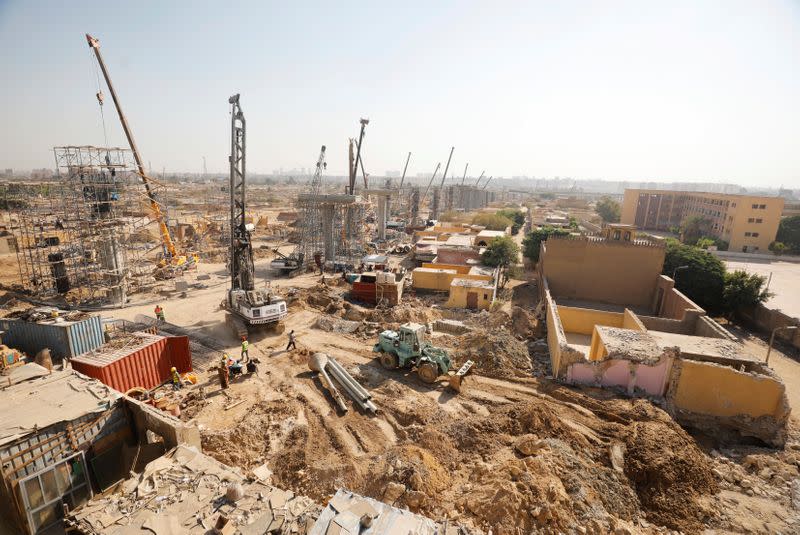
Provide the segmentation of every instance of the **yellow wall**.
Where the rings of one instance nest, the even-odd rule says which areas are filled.
[[[655,229],[664,230],[669,226],[679,226],[684,218],[695,215],[709,219],[712,223],[711,234],[729,242],[729,250],[739,252],[746,246],[749,252],[753,252],[758,247],[757,252],[767,252],[769,245],[775,238],[785,203],[783,198],[779,197],[740,195],[662,190],[626,189],[621,209],[621,222],[638,226],[643,229]],[[653,219],[649,219],[637,221],[637,210],[640,200],[640,195],[661,196],[661,201],[648,197],[642,199],[642,214],[650,213]],[[756,238],[745,233],[759,233]],[[664,220],[667,224],[650,224]],[[755,223],[759,218],[762,223]]]
[[[421,267],[425,268],[438,269],[442,269],[453,270],[460,274],[468,274],[472,266],[463,265],[459,265],[438,263],[423,263]]]
[[[747,415],[752,417],[767,416],[780,417],[783,411],[782,402],[785,386],[775,379],[765,376],[756,376],[738,371],[732,368],[693,361],[683,360],[674,399],[675,405],[679,408],[694,412],[719,416]]]
[[[454,270],[438,270],[432,271],[422,268],[418,268],[412,271],[412,284],[413,288],[418,289],[438,291],[448,291],[452,280],[459,274]]]
[[[630,309],[625,309],[623,315],[623,322],[622,327],[628,329],[640,331],[648,331],[644,325],[635,314]]]
[[[468,293],[478,293],[477,306],[479,310],[489,310],[493,301],[493,288],[471,287],[451,285],[449,298],[444,306],[448,308],[467,308],[467,297]]]
[[[567,239],[551,238],[545,242],[545,254],[541,260],[544,275],[548,280],[551,293],[556,298],[566,298],[651,308],[666,251],[662,246],[639,245],[613,241],[597,241],[586,239]]]
[[[562,326],[565,332],[569,332],[587,335],[592,335],[595,325],[601,325],[615,327],[623,327],[623,313],[617,313],[613,312],[572,307],[558,305],[557,309]]]

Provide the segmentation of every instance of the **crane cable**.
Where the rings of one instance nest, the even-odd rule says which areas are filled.
[[[103,105],[104,96],[103,98],[102,88],[99,75],[99,69],[91,48],[89,51],[89,59],[94,68],[94,72],[97,86],[97,91],[96,96],[99,106],[104,137],[104,141],[106,149],[109,147],[105,120],[104,116]],[[108,158],[108,151],[107,156]]]

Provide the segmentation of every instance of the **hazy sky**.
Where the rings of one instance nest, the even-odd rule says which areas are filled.
[[[228,96],[240,91],[248,127],[248,166],[251,173],[314,165],[321,143],[328,146],[329,171],[345,173],[347,138],[357,135],[359,117],[370,118],[363,153],[368,173],[401,169],[408,151],[413,152],[409,174],[428,173],[456,146],[451,172],[460,176],[467,160],[472,174],[555,176],[640,180],[705,180],[800,188],[800,1],[571,1],[237,2],[0,1],[0,102],[0,168],[53,167],[52,145],[105,143],[96,99],[95,63],[83,34],[88,32],[100,39],[102,51],[145,160],[156,169],[200,171],[206,155],[209,171],[226,171],[229,148]],[[108,143],[123,146],[125,141],[106,88]]]

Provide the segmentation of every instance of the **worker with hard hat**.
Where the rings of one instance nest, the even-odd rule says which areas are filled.
[[[249,343],[247,339],[247,337],[243,336],[242,338],[241,349],[241,357],[242,361],[245,361],[249,360]]]
[[[174,390],[178,390],[182,388],[183,383],[179,374],[176,367],[172,367],[170,371]]]

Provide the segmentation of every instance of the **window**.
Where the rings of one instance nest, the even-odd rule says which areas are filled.
[[[736,202],[734,202],[732,203],[732,207],[736,208],[734,207],[736,207]]]
[[[754,223],[755,221],[755,219],[753,218],[748,218],[748,223]]]
[[[753,232],[752,235],[752,237],[759,237],[759,233],[757,232]]]
[[[752,209],[758,209],[758,206],[760,205],[756,204],[752,204]]]
[[[758,217],[755,221],[755,223],[759,223],[759,224],[763,222],[763,219],[759,218]]]
[[[753,251],[758,251],[759,249],[759,247],[758,246],[754,246],[753,249]]]
[[[751,232],[745,232],[745,237],[749,237],[751,236]]]
[[[484,296],[483,294],[484,300],[488,300],[488,294],[484,294]]]
[[[759,209],[766,209],[766,205],[764,204],[760,204],[759,207]]]

